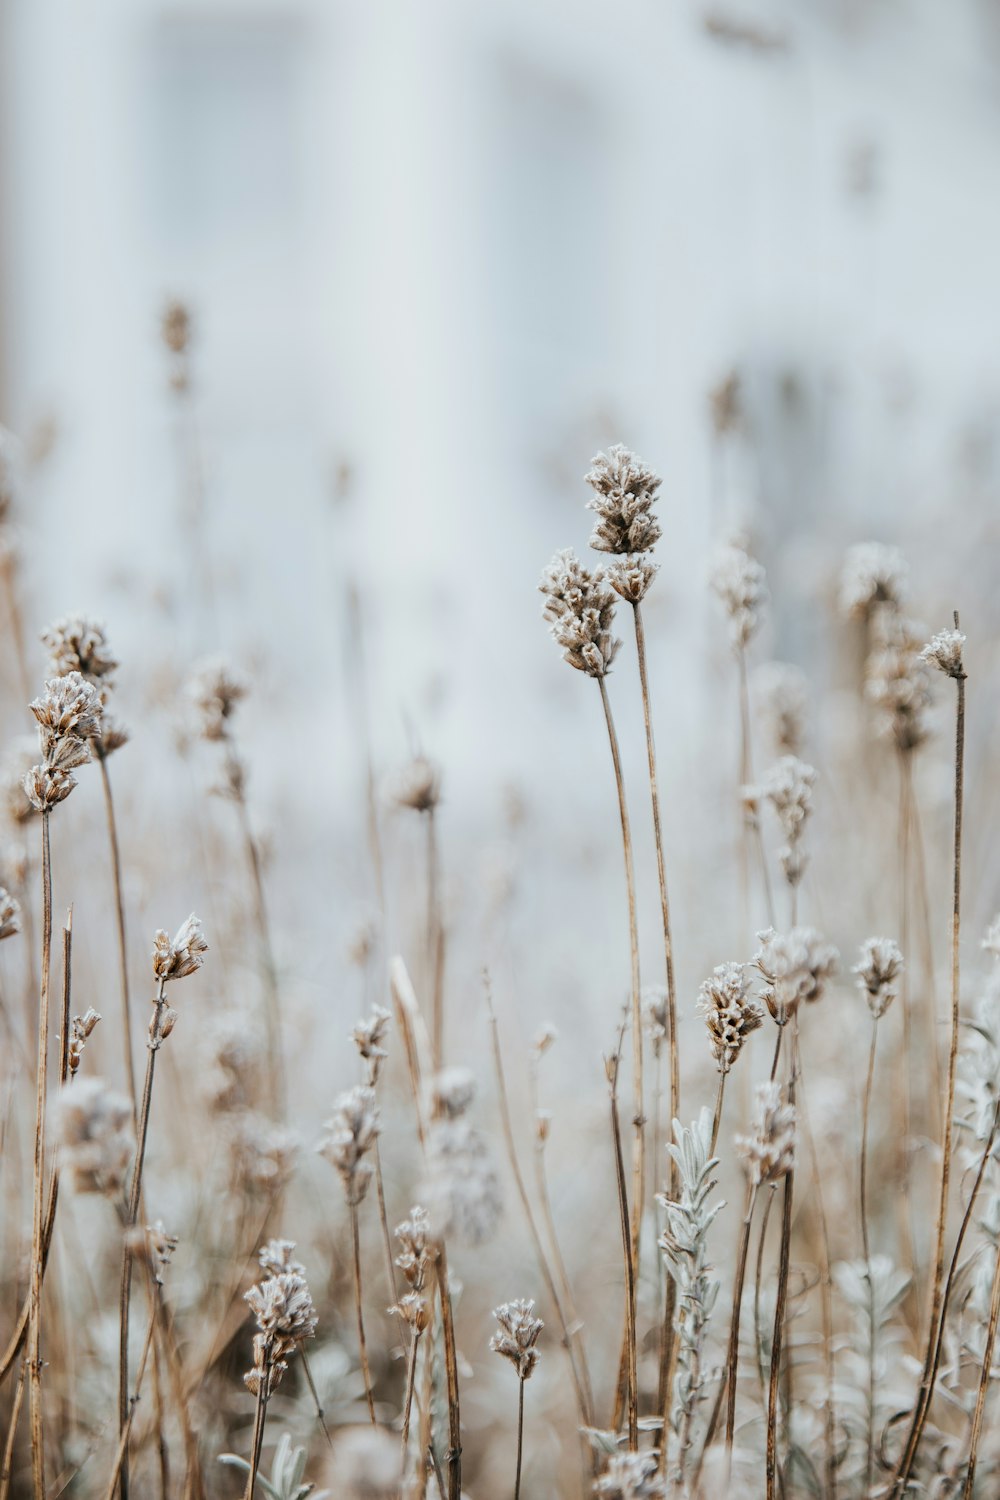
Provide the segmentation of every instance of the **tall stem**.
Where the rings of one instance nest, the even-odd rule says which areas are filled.
[[[759,816],[750,807],[744,796],[744,789],[753,783],[753,761],[748,674],[745,647],[741,645],[737,652],[739,680],[741,743],[741,784],[739,790],[743,815],[745,842],[753,842],[756,851],[764,894],[769,927],[775,926],[775,908]]]
[[[629,1451],[638,1451],[638,1400],[636,1334],[636,1287],[633,1256],[629,1230],[628,1195],[617,1098],[617,1076],[620,1054],[620,1049],[607,1063],[610,1092],[610,1109],[624,1261],[626,1290],[625,1340],[626,1368],[626,1396]],[[663,1433],[663,1448],[666,1449],[666,1432]]]
[[[409,1436],[410,1421],[415,1383],[415,1377],[420,1337],[420,1333],[415,1326],[412,1331],[408,1359],[402,1418],[401,1463],[405,1467]]]
[[[440,1297],[442,1324],[442,1336],[445,1358],[449,1426],[448,1475],[448,1500],[461,1500],[461,1456],[462,1452],[457,1350],[451,1295],[448,1280],[446,1249],[443,1240],[438,1242],[438,1252],[436,1268]]]
[[[962,1494],[962,1500],[972,1500],[979,1443],[981,1437],[998,1323],[1000,1319],[1000,1247],[998,1247],[993,1276],[989,1315],[984,1353],[972,1425],[967,1473]]]
[[[365,1391],[370,1421],[374,1426],[376,1419],[364,1326],[360,1246],[359,1216],[357,1203],[352,1201],[350,1205],[353,1249],[353,1263],[354,1285],[360,1361],[364,1379]]]
[[[259,1378],[251,1452],[250,1467],[244,1496],[244,1500],[253,1500],[254,1493],[262,1449],[271,1371],[271,1353],[269,1345],[265,1353],[262,1372]]]
[[[935,1239],[935,1251],[930,1318],[922,1376],[913,1418],[904,1452],[893,1481],[893,1496],[903,1492],[911,1467],[931,1392],[936,1336],[941,1311],[946,1230],[950,1177],[955,1085],[960,1023],[959,1005],[960,959],[961,859],[964,779],[965,703],[965,675],[963,671],[957,678],[952,904],[951,923],[951,1028],[945,1104],[942,1129],[942,1162]],[[956,611],[955,622],[958,629],[958,616]]]
[[[775,1500],[778,1480],[777,1447],[778,1390],[787,1299],[792,1213],[794,1189],[794,1168],[786,1173],[783,1186],[783,1207],[777,1291],[772,1340],[766,1424],[766,1500]],[[789,1072],[788,1101],[792,1107],[795,1103],[798,1044],[797,1033],[793,1030],[792,1055]],[[797,1028],[797,1016],[792,1025]]]
[[[525,1380],[519,1377],[518,1418],[517,1433],[516,1474],[515,1481],[514,1500],[519,1500],[520,1494],[523,1444],[524,1394]]]
[[[861,1234],[868,1286],[869,1308],[869,1348],[868,1401],[866,1447],[866,1495],[871,1491],[873,1468],[874,1409],[875,1391],[875,1322],[874,1293],[867,1208],[867,1158],[871,1097],[877,1044],[878,1018],[873,1016],[868,1065],[864,1097],[859,1182]]]
[[[604,677],[598,680],[613,764],[619,807],[628,904],[631,968],[631,1004],[633,1071],[633,1127],[631,1238],[631,1277],[633,1293],[628,1306],[631,1323],[630,1337],[634,1356],[636,1335],[634,1285],[638,1281],[640,1257],[640,1236],[643,1208],[644,1183],[643,1048],[641,1005],[641,988],[634,864],[631,830],[617,736]]]
[[[133,1257],[131,1233],[136,1224],[141,1196],[141,1188],[157,1053],[162,1041],[160,1030],[166,1006],[165,995],[165,981],[160,979],[147,1047],[147,1061],[139,1117],[136,1154],[126,1212],[119,1308],[119,1431],[126,1434],[126,1444],[119,1475],[119,1500],[129,1500],[129,1467],[126,1425],[129,1419],[128,1367],[129,1363],[129,1330]]]
[[[268,1075],[271,1083],[273,1108],[278,1119],[284,1117],[286,1110],[285,1073],[280,1024],[280,994],[259,850],[251,825],[245,797],[241,789],[236,799],[247,862],[251,877],[255,919],[265,984],[265,1020],[269,1057]],[[227,741],[227,754],[236,760],[231,743]]]
[[[45,1500],[43,1419],[41,1393],[41,1297],[44,1269],[43,1256],[44,1210],[45,1129],[48,1083],[49,1000],[52,926],[52,891],[50,835],[50,811],[42,811],[42,869],[43,925],[39,1022],[33,1197],[33,1226],[29,1324],[29,1387],[33,1486],[36,1500]]]
[[[732,1302],[732,1314],[726,1372],[724,1380],[728,1387],[726,1427],[726,1444],[727,1458],[731,1454],[734,1440],[741,1306],[752,1223],[758,1187],[757,1183],[751,1183],[748,1190],[747,1205],[743,1222]]]
[[[122,1014],[122,1032],[126,1075],[136,1126],[138,1121],[139,1100],[132,1048],[130,991],[127,956],[126,926],[119,843],[112,792],[106,756],[102,753],[97,755],[102,781],[114,891]]]
[[[432,1002],[431,1027],[431,1041],[433,1065],[436,1071],[443,1067],[444,1046],[443,981],[443,935],[440,915],[439,870],[435,810],[433,805],[426,810],[427,856],[427,935],[427,970]]]

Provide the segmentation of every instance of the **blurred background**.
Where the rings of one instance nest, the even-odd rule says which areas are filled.
[[[246,710],[256,814],[273,841],[275,900],[289,964],[308,988],[322,989],[328,923],[344,944],[371,894],[356,839],[364,825],[364,707],[379,778],[419,748],[444,766],[444,824],[459,902],[508,894],[515,866],[545,877],[547,855],[573,849],[570,912],[618,888],[618,868],[603,870],[615,809],[592,686],[562,665],[538,617],[537,574],[557,546],[586,546],[583,475],[596,448],[623,440],[663,473],[661,579],[649,603],[660,748],[679,880],[731,850],[734,702],[724,627],[704,584],[713,547],[742,531],[768,567],[773,604],[764,650],[805,668],[820,694],[839,683],[829,615],[844,547],[872,535],[909,551],[918,611],[934,627],[964,600],[981,641],[995,628],[1000,352],[991,315],[1000,244],[1000,6],[993,0],[627,0],[488,4],[237,0],[3,0],[0,414],[21,472],[17,515],[29,661],[42,674],[38,629],[75,607],[105,618],[123,661],[121,687],[138,747],[122,758],[136,841],[155,840],[177,787],[172,758],[179,684],[198,655],[221,649],[254,674],[256,692]],[[619,947],[572,918],[553,982],[575,1008],[579,964],[620,986]],[[183,391],[159,325],[168,297],[191,310]],[[613,682],[625,721],[637,710],[631,666]],[[456,983],[473,983],[484,945],[478,936]],[[522,908],[525,945],[548,907]],[[641,738],[628,734],[625,757],[641,776]],[[680,894],[682,918],[697,927],[701,901]]]

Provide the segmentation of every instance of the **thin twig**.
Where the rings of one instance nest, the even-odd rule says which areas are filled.
[[[49,1001],[52,927],[52,900],[50,810],[42,811],[42,869],[43,923],[36,1107],[36,1131],[34,1157],[32,1257],[30,1295],[29,1379],[33,1487],[36,1500],[45,1500],[43,1419],[41,1395],[41,1293],[45,1266],[43,1261],[45,1132],[48,1084]]]
[[[370,1420],[374,1426],[376,1418],[364,1325],[358,1205],[352,1199],[350,1206],[353,1250],[353,1274],[360,1361],[364,1380],[366,1398]]]
[[[106,755],[98,751],[97,758],[102,780],[114,892],[122,1016],[122,1033],[126,1073],[134,1120],[138,1127],[139,1100],[132,1046],[130,991],[127,955],[126,925],[120,853],[114,805]]]
[[[626,1294],[626,1398],[629,1451],[638,1452],[638,1400],[637,1359],[635,1329],[636,1291],[633,1259],[629,1231],[628,1192],[624,1162],[617,1096],[617,1081],[624,1027],[624,1022],[616,1053],[605,1060],[609,1087],[611,1124],[623,1248]]]

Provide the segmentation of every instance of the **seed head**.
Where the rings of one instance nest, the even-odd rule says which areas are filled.
[[[729,635],[734,648],[742,651],[759,628],[768,596],[764,569],[742,546],[729,545],[719,554],[711,576],[711,585],[725,607],[729,622]]]
[[[77,784],[77,779],[69,771],[40,764],[32,767],[25,775],[23,781],[23,789],[32,807],[36,810],[42,812],[48,811],[62,801],[66,799]]]
[[[303,1276],[306,1268],[294,1258],[295,1243],[284,1239],[271,1239],[260,1249],[258,1258],[261,1268],[270,1276],[288,1272]]]
[[[812,811],[812,789],[816,779],[815,769],[794,756],[785,756],[775,763],[766,776],[761,790],[776,813],[786,842],[779,855],[787,882],[793,886],[799,883],[805,870],[807,855],[800,845],[808,819]]]
[[[69,1173],[76,1191],[80,1193],[95,1193],[115,1199],[122,1194],[134,1144],[132,1107],[126,1099],[109,1089],[103,1079],[84,1078],[62,1088],[55,1102],[55,1137],[63,1170]]]
[[[751,995],[743,964],[728,962],[715,968],[713,975],[700,985],[697,1008],[705,1017],[711,1050],[720,1073],[727,1073],[738,1056],[748,1036],[763,1024],[764,1012]]]
[[[854,546],[847,554],[841,577],[840,592],[841,609],[847,617],[869,618],[877,607],[884,605],[897,610],[904,604],[908,589],[908,567],[902,554],[897,548],[876,542],[866,542]]]
[[[535,1304],[533,1300],[516,1300],[504,1304],[494,1310],[493,1315],[497,1321],[498,1329],[490,1338],[489,1349],[508,1359],[514,1366],[521,1382],[531,1377],[540,1355],[535,1346],[545,1323],[533,1316]]]
[[[795,927],[786,935],[779,935],[773,928],[757,933],[761,946],[753,960],[767,983],[763,998],[772,1016],[782,1022],[795,1011],[801,1001],[812,1002],[820,1000],[826,982],[836,973],[839,957],[837,950],[823,941],[816,930],[808,927]]]
[[[865,995],[874,1020],[879,1019],[885,1012],[897,994],[896,982],[903,972],[904,966],[903,956],[897,944],[888,938],[873,937],[866,940],[861,949],[860,961],[851,971],[858,977],[859,987]]]
[[[374,1088],[378,1081],[384,1062],[388,1055],[382,1044],[386,1039],[390,1020],[390,1013],[379,1005],[374,1005],[370,1017],[358,1021],[351,1034],[360,1055],[367,1065],[367,1083],[370,1088]]]
[[[605,576],[608,582],[615,591],[625,602],[635,605],[641,603],[653,582],[659,570],[659,565],[639,555],[618,558],[605,569]]]
[[[735,1136],[736,1148],[744,1160],[752,1183],[756,1186],[777,1181],[793,1169],[797,1115],[794,1106],[782,1102],[781,1086],[772,1080],[758,1086],[756,1090],[756,1105],[751,1136]]]
[[[223,658],[212,658],[202,662],[195,668],[188,685],[188,692],[198,715],[201,737],[209,741],[218,741],[227,738],[229,722],[237,704],[248,695],[249,687],[248,678],[236,671]]]
[[[42,632],[41,639],[51,654],[47,669],[52,677],[61,677],[73,672],[78,673],[95,686],[110,687],[119,662],[109,646],[104,625],[81,614],[72,614],[60,618]]]
[[[967,637],[958,630],[942,630],[934,635],[930,642],[924,646],[920,653],[920,659],[936,667],[942,672],[959,681],[966,677],[963,664],[963,646]]]
[[[44,692],[29,705],[38,723],[42,750],[47,762],[71,768],[65,759],[52,760],[61,741],[77,741],[83,745],[83,757],[72,764],[81,764],[90,757],[83,742],[94,738],[99,734],[102,705],[98,691],[77,671],[71,671],[65,675],[48,678]]]
[[[4,887],[0,886],[0,941],[21,932],[20,904]]]
[[[440,772],[437,766],[423,755],[416,755],[396,778],[392,794],[395,801],[401,806],[420,812],[431,812],[440,802]]]
[[[165,982],[190,976],[203,966],[204,956],[208,949],[200,919],[192,912],[171,941],[165,931],[159,930],[155,935],[152,955],[154,977]]]
[[[621,642],[611,634],[615,605],[615,594],[606,584],[604,570],[589,570],[579,562],[571,549],[557,553],[543,574],[539,587],[546,600],[543,611],[553,637],[562,650],[564,659],[572,666],[596,678],[603,678],[609,671]]]
[[[780,755],[799,756],[805,740],[808,703],[808,690],[804,674],[795,666],[779,662],[763,663],[754,675],[754,695],[761,721],[767,729],[775,751]]]
[[[892,736],[901,751],[908,752],[917,748],[927,737],[926,714],[930,701],[928,669],[921,657],[919,647],[921,636],[917,625],[886,606],[873,616],[874,643],[866,664],[866,694],[876,709],[882,731]]]
[[[592,466],[584,481],[594,490],[594,496],[586,505],[598,516],[589,544],[594,550],[619,554],[637,554],[649,551],[661,537],[661,528],[652,510],[662,480],[641,459],[620,444],[612,446],[608,453],[600,452],[592,459]]]
[[[667,1492],[664,1481],[660,1478],[658,1458],[654,1453],[620,1453],[613,1456],[604,1475],[597,1480],[594,1486],[594,1494],[606,1500],[665,1500]]]
[[[102,1018],[91,1006],[82,1016],[72,1018],[67,1061],[70,1076],[75,1076],[79,1069],[86,1043],[96,1026]]]
[[[318,1319],[307,1281],[300,1270],[280,1270],[272,1273],[243,1294],[256,1320],[258,1332],[254,1339],[254,1359],[252,1368],[244,1376],[245,1385],[256,1396],[266,1384],[266,1394],[270,1394],[287,1368],[287,1359],[308,1339],[314,1337]]]
[[[324,1125],[325,1134],[317,1149],[334,1167],[340,1177],[349,1204],[358,1205],[365,1197],[373,1172],[372,1164],[366,1159],[379,1133],[379,1116],[373,1088],[357,1087],[340,1095],[335,1102],[333,1115]]]
[[[475,1098],[477,1090],[476,1079],[469,1069],[462,1067],[452,1067],[440,1071],[431,1078],[428,1087],[431,1116],[457,1119],[467,1112]]]

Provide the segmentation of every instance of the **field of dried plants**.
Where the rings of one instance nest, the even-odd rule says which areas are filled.
[[[193,655],[133,698],[152,718],[124,728],[115,698],[132,673],[126,638],[105,628],[100,599],[51,622],[37,618],[23,528],[31,487],[8,441],[0,477],[6,757],[0,903],[0,1498],[444,1500],[579,1496],[754,1500],[988,1499],[1000,1493],[1000,1437],[993,1380],[1000,1378],[1000,919],[991,923],[990,643],[977,638],[978,592],[934,620],[891,537],[824,560],[830,587],[815,608],[835,666],[820,683],[762,650],[772,598],[752,533],[725,537],[705,584],[722,673],[682,785],[658,766],[654,724],[669,735],[680,632],[656,628],[657,550],[670,547],[672,501],[654,469],[620,445],[581,465],[579,530],[592,552],[558,551],[540,578],[554,671],[590,701],[603,778],[565,793],[586,837],[553,840],[538,804],[510,794],[502,818],[507,848],[567,893],[547,951],[599,947],[614,982],[562,965],[575,987],[552,1025],[531,914],[512,920],[509,871],[474,904],[478,867],[445,836],[450,767],[418,746],[407,765],[387,768],[370,728],[363,597],[349,599],[355,670],[347,713],[364,776],[349,819],[313,841],[349,838],[335,858],[367,912],[346,943],[297,831],[261,831],[254,800],[256,663]],[[163,325],[181,444],[192,441],[188,315],[174,305]],[[306,999],[281,921],[301,903],[321,957]],[[327,748],[302,716],[293,758],[305,794],[328,777]],[[203,502],[193,450],[183,471],[189,525]],[[517,679],[497,684],[517,715]]]

